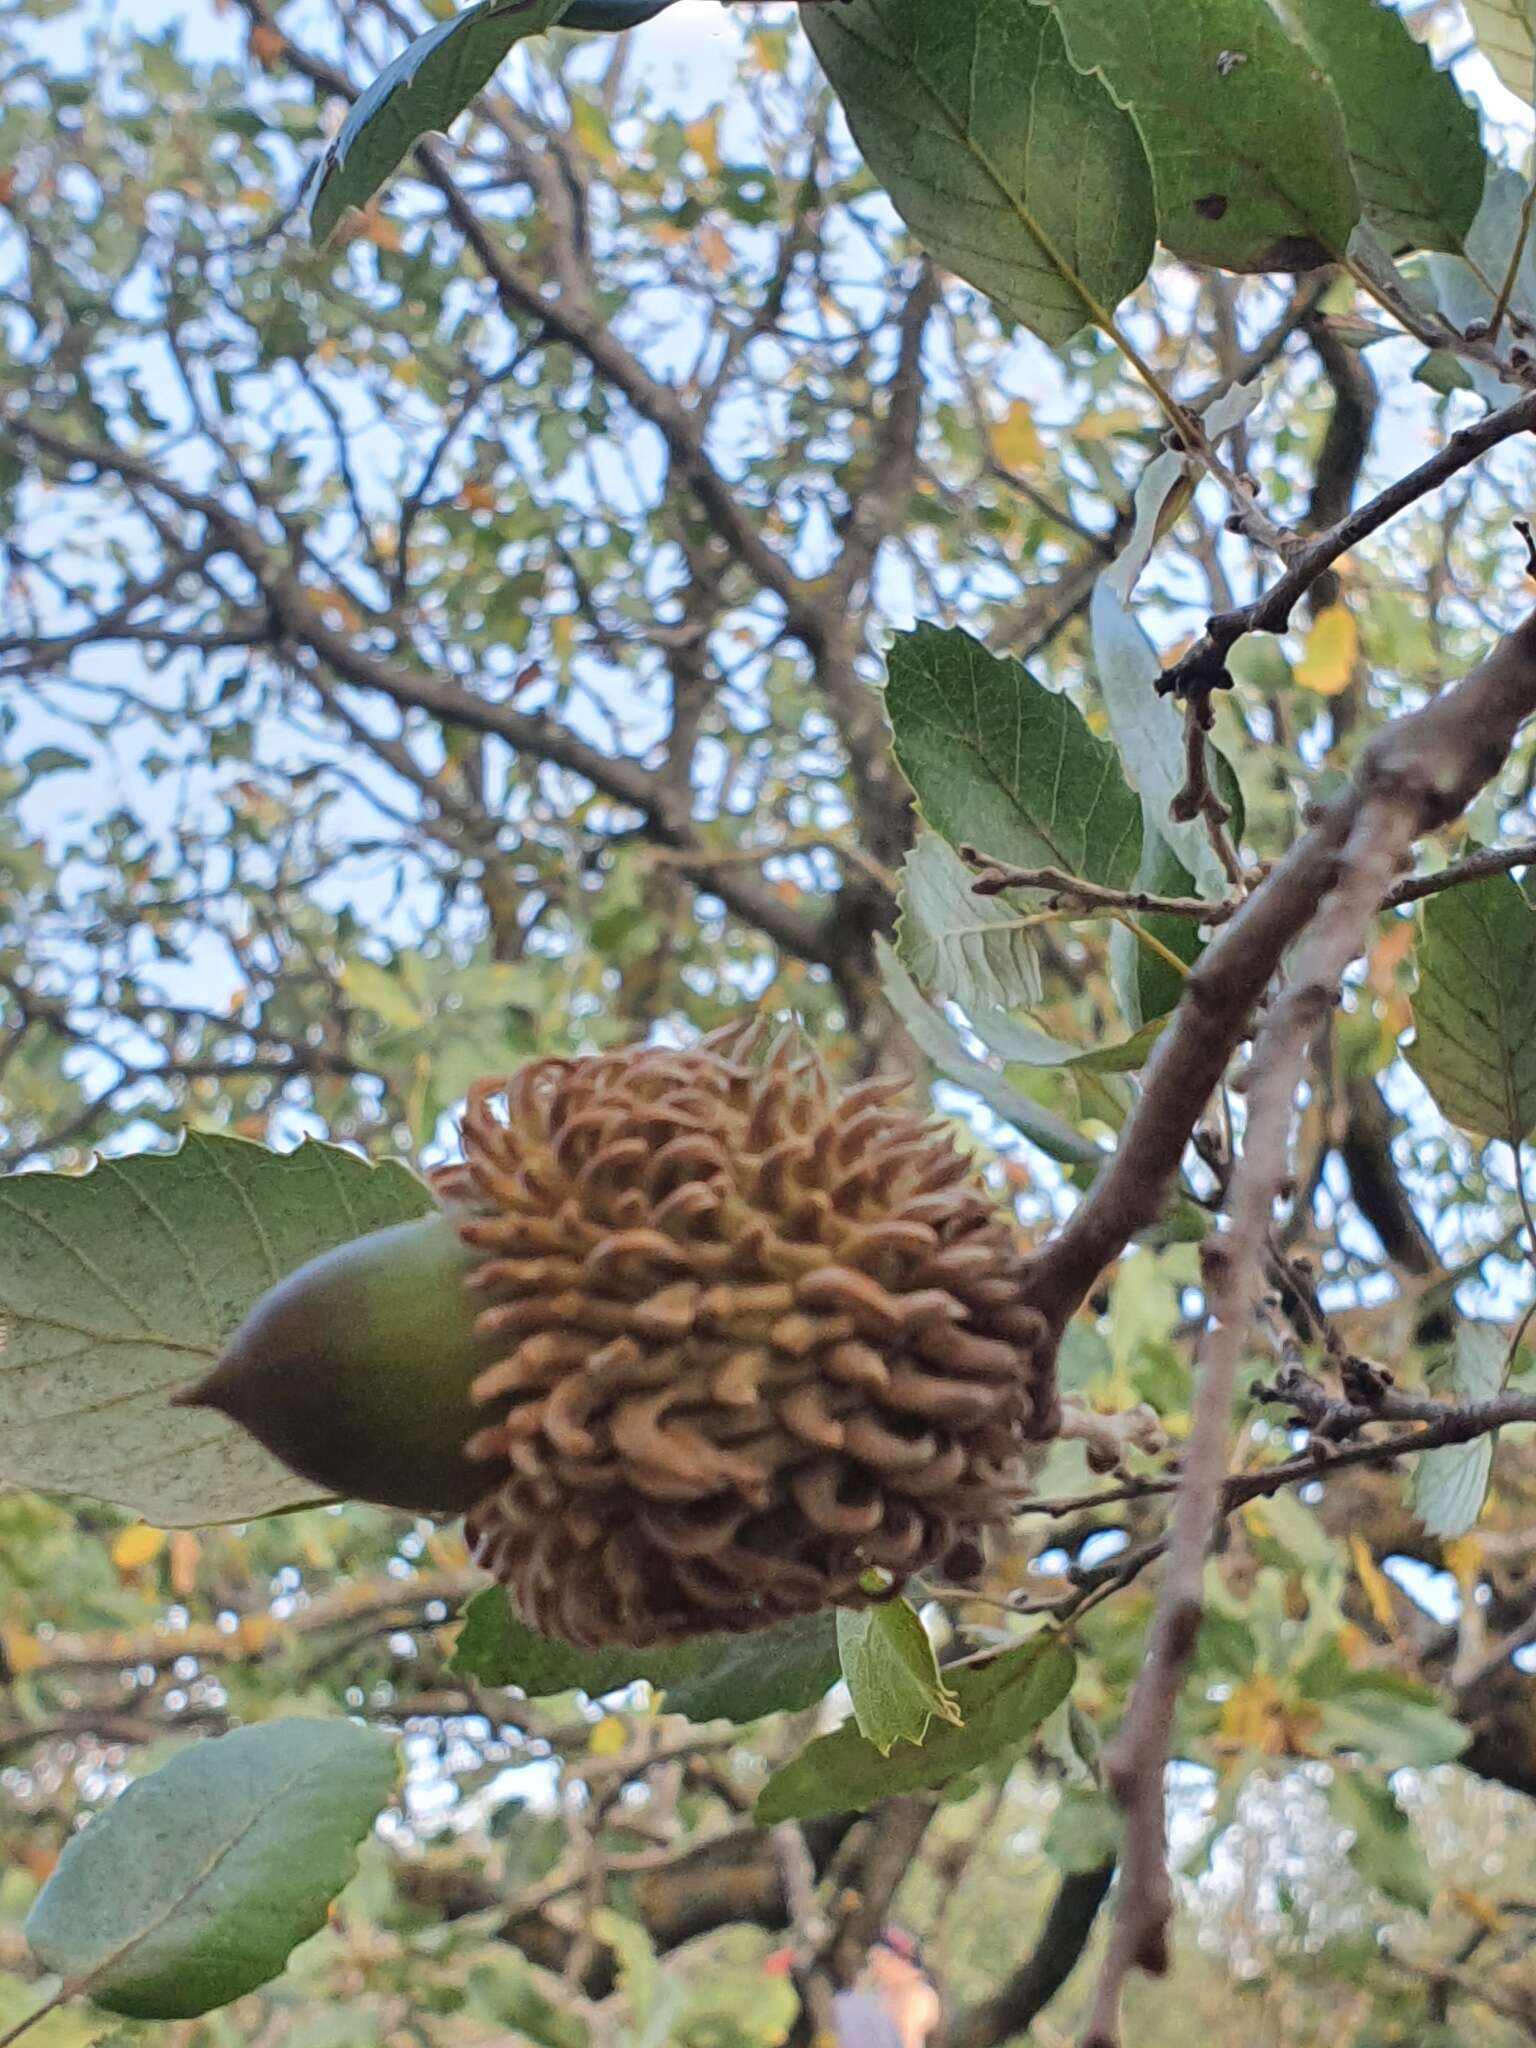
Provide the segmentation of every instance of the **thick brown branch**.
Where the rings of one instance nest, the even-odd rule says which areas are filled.
[[[1036,1257],[1035,1303],[1060,1330],[1108,1263],[1159,1215],[1191,1131],[1286,949],[1308,925],[1337,876],[1339,856],[1367,801],[1394,791],[1413,804],[1415,834],[1448,823],[1499,769],[1521,723],[1536,707],[1536,621],[1534,616],[1505,638],[1480,667],[1422,709],[1379,732],[1364,751],[1351,788],[1334,801],[1214,938],[1188,977],[1184,994],[1148,1065],[1143,1091],[1115,1153],[1078,1210]]]

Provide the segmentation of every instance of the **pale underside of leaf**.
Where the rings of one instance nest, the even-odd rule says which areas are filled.
[[[1533,73],[1536,69],[1536,7],[1531,0],[1464,0],[1465,10],[1479,48],[1484,52],[1504,86],[1530,104],[1533,94]]]
[[[1019,907],[1004,898],[977,896],[972,889],[975,873],[938,833],[922,832],[904,864],[899,899],[898,950],[922,987],[938,1000],[953,1000],[975,1018],[994,1008],[1010,1011],[1028,1007],[1041,999],[1042,985],[1036,944]]]
[[[177,1153],[101,1160],[87,1176],[39,1174],[13,1177],[0,1192],[0,1476],[19,1486],[83,1494],[120,1503],[160,1526],[241,1519],[313,1500],[314,1488],[289,1473],[235,1426],[206,1412],[168,1408],[169,1393],[207,1370],[256,1299],[285,1274],[338,1243],[428,1212],[434,1205],[426,1186],[400,1165],[374,1168],[338,1147],[309,1143],[285,1156],[231,1137],[189,1133]]]
[[[1103,1158],[1101,1150],[1063,1119],[1010,1087],[1000,1074],[968,1052],[955,1026],[923,997],[893,949],[881,937],[876,943],[883,985],[893,1007],[917,1046],[944,1077],[977,1095],[996,1114],[1051,1157],[1065,1164],[1098,1164]]]

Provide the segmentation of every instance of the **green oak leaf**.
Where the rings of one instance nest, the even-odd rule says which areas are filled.
[[[955,1694],[943,1681],[931,1641],[916,1610],[906,1600],[898,1599],[860,1610],[838,1610],[837,1638],[842,1674],[849,1690],[855,1720],[862,1735],[886,1756],[898,1741],[921,1744],[934,1717],[958,1725],[959,1709]]]
[[[38,1961],[104,2008],[133,2018],[167,2020],[195,2017],[255,1989],[279,1973],[293,1948],[324,1926],[328,1904],[355,1873],[355,1850],[399,1781],[398,1753],[392,1739],[345,1720],[286,1720],[252,1726],[198,1742],[131,1786],[68,1843],[26,1920],[25,1934]]]
[[[1067,1697],[1075,1675],[1074,1655],[1058,1635],[1042,1635],[985,1663],[948,1674],[962,1721],[935,1721],[922,1745],[901,1744],[887,1756],[852,1723],[815,1741],[771,1776],[757,1801],[756,1818],[764,1824],[865,1808],[900,1794],[935,1789],[1018,1745]]]
[[[1242,272],[1305,269],[1344,256],[1360,210],[1341,106],[1309,55],[1286,33],[1265,0],[1036,0],[1058,19],[1074,64],[1102,78],[1115,100],[1133,116],[1154,172],[1159,239],[1185,260]]]
[[[1148,166],[1134,127],[1097,80],[1083,77],[1069,62],[1056,21],[1013,0],[843,0],[802,8],[801,21],[844,108],[856,142],[900,214],[938,260],[984,292],[1051,344],[1062,344],[1087,323],[1105,324],[1114,307],[1143,279],[1153,253],[1153,221]]]
[[[1392,242],[1422,249],[1460,251],[1481,203],[1487,167],[1476,110],[1462,97],[1449,73],[1435,69],[1428,50],[1414,38],[1400,14],[1377,0],[1272,0],[1272,5],[1328,75],[1343,111],[1351,160],[1367,216]]]
[[[967,632],[924,625],[897,636],[890,651],[885,699],[898,760],[930,825],[955,847],[969,844],[995,859],[1023,866],[1054,866],[1087,880],[1113,887],[1131,887],[1141,849],[1141,808],[1112,746],[1096,738],[1071,700],[1042,687],[1021,663],[991,653]]]
[[[1536,913],[1513,879],[1498,875],[1432,896],[1423,911],[1423,937],[1416,954],[1418,986],[1413,998],[1415,1038],[1405,1053],[1447,1118],[1476,1135],[1518,1145],[1536,1125]]]
[[[226,1135],[188,1132],[176,1152],[99,1160],[87,1175],[41,1173],[10,1176],[0,1188],[0,1404],[7,1424],[0,1441],[0,1482],[109,1499],[164,1527],[248,1519],[312,1501],[316,1489],[289,1472],[235,1425],[207,1410],[171,1409],[168,1394],[207,1372],[256,1299],[294,1268],[348,1240],[431,1212],[436,1205],[426,1185],[401,1164],[370,1165],[341,1147],[309,1140],[287,1155]]]
[[[310,235],[316,244],[326,241],[348,208],[365,206],[424,133],[445,129],[481,91],[517,40],[557,25],[572,0],[483,0],[440,22],[410,44],[361,93],[320,161],[311,198]]]
[[[745,1636],[701,1638],[685,1644],[645,1649],[619,1647],[598,1651],[583,1650],[536,1633],[515,1614],[503,1589],[493,1585],[469,1600],[449,1668],[491,1686],[514,1686],[533,1698],[579,1689],[596,1698],[642,1679],[664,1692],[666,1709],[697,1721],[724,1719],[745,1723],[779,1711],[796,1711],[819,1701],[837,1680],[840,1670],[834,1618],[829,1613],[802,1617]]]

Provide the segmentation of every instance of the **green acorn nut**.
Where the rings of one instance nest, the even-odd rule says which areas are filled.
[[[175,1406],[214,1408],[240,1425],[290,1469],[330,1494],[444,1516],[463,1512],[487,1491],[487,1468],[465,1456],[465,1445],[482,1422],[469,1391],[476,1377],[505,1353],[505,1339],[478,1335],[474,1317],[483,1304],[463,1284],[485,1255],[462,1244],[453,1212],[445,1211],[368,1235],[332,1250],[291,1273],[258,1301],[208,1376],[172,1397]]]

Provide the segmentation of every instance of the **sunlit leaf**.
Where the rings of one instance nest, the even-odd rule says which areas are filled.
[[[131,1571],[140,1569],[157,1557],[167,1541],[167,1531],[142,1523],[136,1523],[121,1531],[114,1540],[111,1549],[111,1561],[120,1571]]]
[[[1335,602],[1322,610],[1308,626],[1301,658],[1294,668],[1294,680],[1302,687],[1326,697],[1336,696],[1347,688],[1355,671],[1359,650],[1358,628],[1351,610],[1344,602]]]
[[[1034,418],[1033,409],[1027,400],[1020,398],[1011,401],[1001,422],[991,429],[992,452],[998,463],[1011,472],[1025,472],[1036,468],[1045,460],[1045,451]]]

